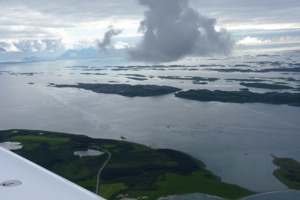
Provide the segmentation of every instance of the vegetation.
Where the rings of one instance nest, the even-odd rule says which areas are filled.
[[[133,198],[147,196],[149,200],[164,196],[171,195],[191,193],[205,193],[231,199],[236,199],[253,194],[253,192],[235,185],[223,183],[216,175],[206,169],[203,163],[181,152],[168,149],[152,149],[149,147],[125,141],[119,141],[104,139],[94,139],[86,136],[52,132],[27,130],[8,130],[4,131],[0,131],[0,142],[10,141],[11,142],[20,142],[24,148],[14,151],[18,154],[82,186],[91,191],[95,191],[97,175],[98,171],[107,158],[108,154],[103,154],[99,156],[89,156],[81,157],[73,155],[75,151],[81,151],[91,149],[105,149],[113,155],[101,174],[100,187],[100,195],[108,199],[118,199],[117,195],[126,195]]]
[[[274,176],[291,189],[300,189],[300,163],[290,158],[278,158],[274,156],[273,163],[279,167],[279,169],[278,169],[273,172]]]
[[[111,94],[118,94],[124,96],[131,97],[135,97],[140,96],[138,97],[156,96],[168,94],[180,91],[180,89],[178,88],[168,86],[148,85],[140,85],[118,84],[102,84],[98,83],[94,84],[90,83],[78,83],[77,85],[57,84],[49,84],[49,86],[52,86],[60,88],[70,87],[88,90],[98,93]]]
[[[293,89],[295,88],[286,85],[276,84],[260,83],[246,83],[243,82],[239,84],[246,87],[247,87],[263,88],[264,89]]]
[[[160,79],[164,79],[177,80],[189,80],[193,81],[194,84],[205,84],[207,82],[214,82],[220,79],[217,78],[201,77],[183,76],[159,76]],[[206,82],[203,82],[204,81]]]
[[[175,94],[176,97],[200,101],[217,101],[221,102],[242,103],[257,103],[280,104],[287,104],[291,106],[300,106],[300,93],[286,93],[288,92],[282,93],[274,92],[260,93],[256,93],[245,90],[239,91],[222,91],[218,90],[212,91],[204,89],[202,90],[194,90],[182,91]]]

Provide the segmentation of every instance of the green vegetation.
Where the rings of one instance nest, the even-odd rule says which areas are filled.
[[[223,183],[216,175],[206,169],[204,163],[201,162],[184,153],[168,149],[152,149],[146,146],[125,141],[119,141],[104,139],[95,139],[85,136],[43,131],[25,130],[8,130],[4,131],[0,131],[0,142],[20,142],[24,148],[14,151],[18,154],[82,186],[91,191],[96,191],[97,174],[100,168],[105,161],[108,155],[104,154],[97,156],[89,156],[81,157],[73,155],[75,151],[84,151],[90,149],[105,149],[113,155],[102,172],[100,178],[100,195],[108,199],[117,199],[117,195],[126,195],[133,198],[147,196],[149,200],[156,199],[162,196],[191,193],[203,193],[220,196],[229,199],[236,199],[254,194],[253,192],[235,185]]]
[[[119,74],[117,75],[124,76],[125,76],[129,79],[140,81],[144,81],[149,79],[144,75],[138,74]]]
[[[293,89],[295,88],[286,85],[276,84],[260,83],[246,83],[243,82],[239,84],[246,87],[247,87],[263,88],[264,89]]]
[[[193,100],[202,101],[217,101],[221,102],[242,103],[257,103],[280,104],[287,104],[291,106],[300,106],[300,93],[286,93],[288,92],[282,93],[274,92],[260,93],[256,93],[244,90],[240,91],[222,91],[218,90],[212,91],[204,89],[202,90],[194,90],[182,91],[175,94],[176,97]]]
[[[280,158],[274,157],[273,162],[273,163],[279,167],[279,169],[275,170],[273,173],[275,177],[291,189],[296,189],[300,190],[300,163],[290,158]]]
[[[193,81],[194,84],[205,84],[207,82],[214,82],[220,79],[216,78],[203,77],[183,76],[159,76],[160,79],[178,80],[189,80]],[[202,82],[204,81],[205,83]]]
[[[77,85],[57,84],[49,84],[49,86],[55,86],[53,87],[63,88],[67,87],[83,89],[92,91],[97,93],[112,94],[118,94],[123,96],[132,97],[137,97],[137,96],[141,97],[156,96],[168,94],[180,91],[180,89],[178,88],[168,86],[148,85],[140,85],[118,84],[103,84],[95,83],[97,84],[87,83],[78,83]]]

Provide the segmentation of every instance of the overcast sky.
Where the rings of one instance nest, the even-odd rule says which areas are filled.
[[[1,13],[0,18],[0,51],[11,51],[15,50],[26,49],[26,40],[36,40],[30,50],[35,51],[61,47],[68,48],[82,47],[91,45],[97,39],[101,39],[110,26],[112,26],[123,31],[114,37],[124,38],[135,36],[143,36],[143,33],[139,32],[140,23],[144,18],[144,12],[150,8],[142,4],[137,0],[89,0],[85,1],[79,0],[0,0]],[[254,30],[266,30],[266,32],[284,30],[296,30],[294,37],[288,39],[293,40],[299,39],[300,21],[300,0],[253,0],[249,1],[239,0],[189,0],[189,7],[196,11],[202,16],[208,17],[216,20],[216,30],[223,28],[230,33],[241,33],[244,37],[244,42],[264,42],[268,41],[267,39],[248,37],[247,33],[249,33]]]

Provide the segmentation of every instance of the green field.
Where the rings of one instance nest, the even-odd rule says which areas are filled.
[[[300,190],[300,163],[290,158],[280,158],[274,157],[273,163],[279,167],[278,169],[273,172],[274,176],[283,183],[291,189],[295,189]]]
[[[111,158],[101,174],[100,187],[100,195],[108,199],[118,199],[118,195],[127,195],[132,198],[143,197],[147,196],[149,200],[156,199],[163,196],[184,194],[189,193],[203,193],[222,197],[228,199],[236,199],[254,194],[255,193],[236,185],[228,184],[222,182],[219,177],[206,169],[204,163],[184,153],[168,149],[155,149],[142,145],[125,141],[120,141],[104,139],[94,139],[86,136],[43,131],[25,130],[7,130],[5,131],[0,131],[0,142],[19,142],[23,145],[23,149],[15,150],[14,152],[44,167],[93,192],[96,190],[97,174],[100,168],[108,157],[107,153],[97,156],[89,156],[81,157],[73,155],[75,151],[85,151],[89,149],[104,149],[112,154]]]

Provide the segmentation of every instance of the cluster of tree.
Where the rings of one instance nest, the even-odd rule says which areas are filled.
[[[279,166],[280,170],[282,170],[284,173],[286,178],[292,181],[297,182],[300,184],[300,163],[292,159],[288,158],[275,158],[273,161],[274,164],[278,166]]]
[[[183,175],[187,175],[194,171],[199,170],[200,170],[200,168],[196,161],[189,156],[181,152],[175,151],[176,150],[164,149],[160,149],[156,151],[167,155],[175,161],[177,162],[177,164],[169,169],[170,170],[176,173]]]

